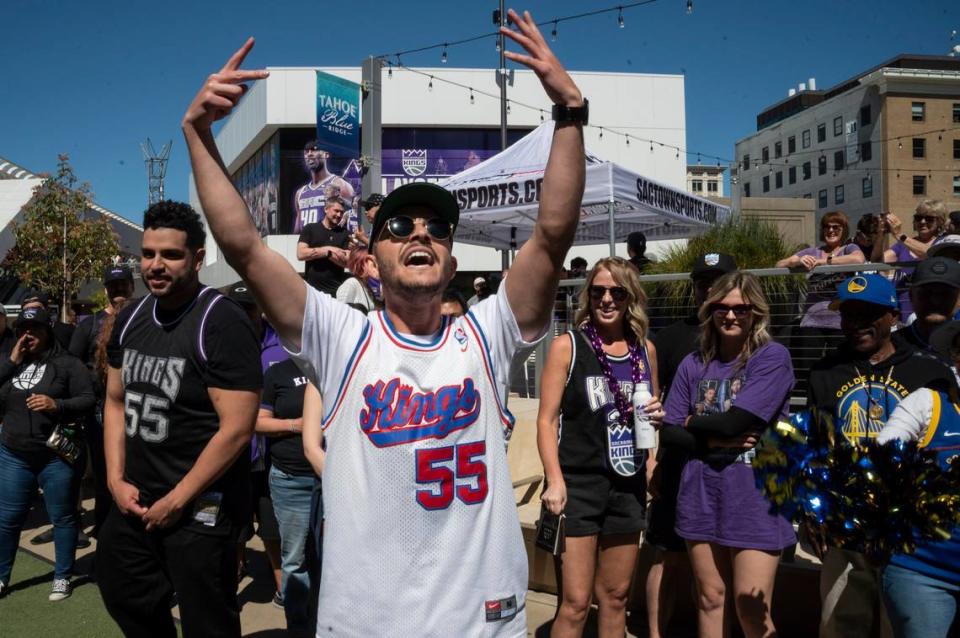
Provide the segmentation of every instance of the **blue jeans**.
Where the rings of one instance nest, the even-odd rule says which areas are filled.
[[[273,465],[268,473],[271,497],[280,532],[281,542],[281,585],[288,631],[297,635],[301,633],[312,635],[313,620],[310,616],[310,580],[305,553],[310,520],[311,497],[315,477],[291,475]]]
[[[956,624],[954,631],[960,630],[957,615],[960,586],[927,576],[915,571],[890,564],[885,570],[883,576],[883,590],[888,612],[893,629],[896,638],[946,638],[953,635],[950,627]]]
[[[38,485],[43,489],[43,495],[48,515],[54,527],[55,561],[55,578],[65,578],[71,575],[75,561],[77,532],[77,499],[81,473],[69,464],[57,457],[45,461],[28,460],[0,444],[0,582],[9,584],[20,535]]]

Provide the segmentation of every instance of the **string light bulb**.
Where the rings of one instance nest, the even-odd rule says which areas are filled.
[[[630,136],[628,135],[626,135],[626,146],[630,147]]]
[[[558,36],[557,31],[557,21],[554,21],[552,30],[551,35],[551,41],[555,42]]]
[[[653,146],[653,143],[651,140],[649,149],[652,154],[654,150]]]
[[[475,100],[472,88],[471,87],[470,92],[469,99],[471,104],[475,104]]]
[[[599,132],[599,139],[602,139],[603,137],[603,129],[604,128],[600,127]]]
[[[507,100],[506,103],[506,113],[509,114],[511,113],[511,105],[509,100]]]
[[[679,149],[676,150],[675,158],[678,159],[679,159],[680,154],[679,153]]]
[[[392,65],[388,67],[388,79],[392,79],[393,77]]]
[[[618,16],[618,25],[620,29],[625,28],[625,23],[623,15],[623,9],[621,5],[620,7],[618,7],[619,11]]]
[[[428,90],[433,90],[433,76],[430,76],[429,82],[428,85]]]
[[[899,137],[898,140],[898,149],[902,149],[903,148],[902,141],[899,141]]]
[[[449,46],[445,43],[444,43],[442,52],[441,57],[441,63],[446,64],[448,59],[447,50],[447,46]]]
[[[693,11],[693,0],[687,0],[686,5],[686,13],[687,15],[691,15]]]
[[[541,108],[540,113],[540,119],[541,123],[545,121],[544,114],[544,112]]]

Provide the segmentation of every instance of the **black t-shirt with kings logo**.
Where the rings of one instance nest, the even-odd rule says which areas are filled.
[[[258,391],[262,380],[258,342],[253,325],[239,306],[212,288],[200,287],[196,296],[181,308],[166,312],[157,305],[155,297],[149,296],[135,302],[118,316],[108,349],[110,367],[120,369],[123,386],[126,434],[125,457],[125,479],[140,490],[140,504],[147,506],[166,495],[190,470],[219,427],[219,418],[208,393],[209,388]],[[249,454],[244,452],[227,472],[206,491],[222,493],[223,511],[242,514],[248,486]]]
[[[271,410],[276,419],[296,419],[302,417],[305,389],[308,381],[292,359],[288,359],[272,365],[265,373],[261,407]],[[268,438],[271,463],[285,473],[300,476],[314,476],[314,470],[305,457],[301,433],[291,433]]]

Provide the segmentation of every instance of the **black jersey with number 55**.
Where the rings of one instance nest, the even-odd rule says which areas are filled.
[[[152,295],[136,301],[118,315],[108,350],[110,367],[120,369],[123,387],[126,436],[125,457],[125,479],[140,489],[140,503],[146,506],[167,494],[188,472],[219,427],[219,418],[208,393],[209,388],[258,391],[262,383],[258,341],[252,324],[239,306],[212,288],[202,286],[192,300],[174,311],[163,312]],[[223,492],[226,498],[249,466],[248,454],[244,453],[210,490]]]

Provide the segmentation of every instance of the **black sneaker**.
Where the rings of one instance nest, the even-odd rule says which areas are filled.
[[[76,548],[80,549],[84,549],[90,547],[91,543],[89,536],[81,529],[78,526],[78,533],[77,537]]]
[[[278,590],[275,594],[272,600],[272,604],[276,607],[282,609],[284,608],[284,601],[283,596]]]
[[[53,526],[30,539],[30,545],[40,545],[49,543],[53,541],[54,533]]]

